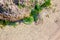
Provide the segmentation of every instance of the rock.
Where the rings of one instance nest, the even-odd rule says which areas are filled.
[[[0,19],[4,20],[15,21],[23,19],[24,17],[28,17],[30,14],[30,9],[26,7],[21,9],[17,8],[19,7],[13,3],[13,0],[4,0],[2,1],[0,0]]]

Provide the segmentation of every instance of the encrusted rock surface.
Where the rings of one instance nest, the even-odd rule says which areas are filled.
[[[0,0],[0,19],[4,20],[15,21],[19,20],[25,17],[28,17],[30,13],[30,9],[26,7],[20,9],[14,2],[16,0]]]

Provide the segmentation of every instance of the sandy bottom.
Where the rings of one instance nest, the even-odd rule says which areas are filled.
[[[2,29],[0,29],[0,40],[60,40],[60,0],[53,0],[54,1],[52,1],[54,5],[55,3],[56,8],[55,6],[56,9],[54,13],[53,11],[53,13],[49,11],[50,12],[49,17],[49,18],[45,16],[43,16],[43,23],[41,23],[37,25],[34,24],[26,25],[22,23],[15,28],[11,27],[8,27],[8,26]]]

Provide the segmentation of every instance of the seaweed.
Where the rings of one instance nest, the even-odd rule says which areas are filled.
[[[7,20],[0,20],[0,25],[6,26],[7,25],[16,26],[16,22],[12,22]]]
[[[34,21],[37,21],[38,19],[38,17],[37,17],[39,13],[38,12],[37,10],[33,9],[31,11],[30,17],[31,15],[34,19]]]
[[[37,1],[35,5],[35,6],[31,11],[30,16],[32,16],[34,20],[35,23],[38,19],[38,16],[41,11],[46,7],[50,6],[51,4],[51,2],[50,4],[51,0],[45,0],[45,1],[41,6]],[[32,23],[30,20],[31,20],[33,19],[27,18],[23,19],[25,20],[24,23],[27,22],[25,23],[30,23],[28,22]],[[27,19],[31,19],[29,20]]]
[[[41,11],[46,7],[50,6],[51,4],[51,0],[46,0],[44,1],[46,2],[41,5],[36,2],[34,9],[31,10],[31,14],[29,15],[33,16],[35,23],[38,19],[38,16]]]
[[[31,24],[34,20],[34,19],[31,15],[30,17],[26,17],[23,19],[23,23],[27,24]]]
[[[45,2],[41,5],[39,6],[43,8],[50,6],[51,4],[51,0],[45,0]]]

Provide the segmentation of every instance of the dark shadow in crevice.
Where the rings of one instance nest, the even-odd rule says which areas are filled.
[[[17,6],[19,2],[19,1],[20,0],[13,0],[13,4],[14,2]]]
[[[2,5],[0,5],[0,13],[3,13],[5,11],[2,7]]]

